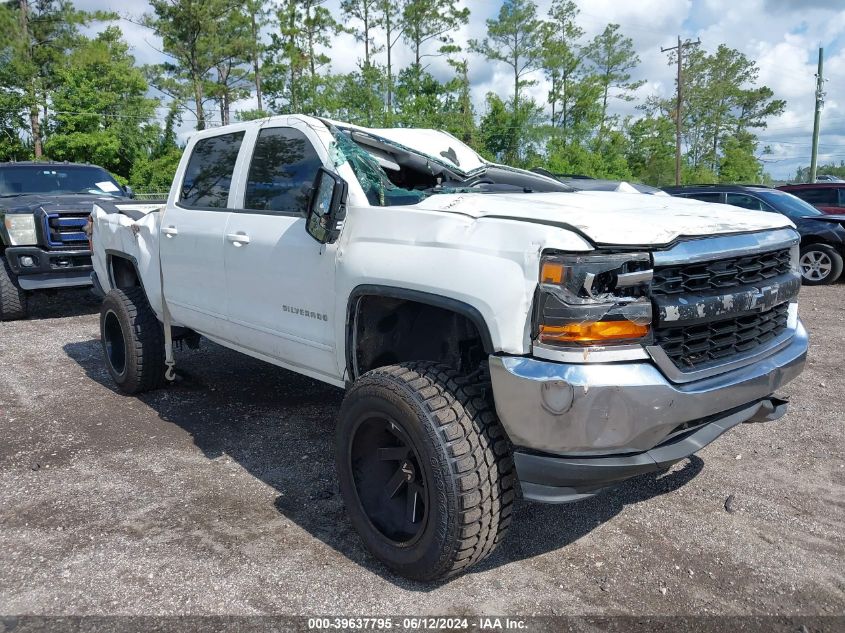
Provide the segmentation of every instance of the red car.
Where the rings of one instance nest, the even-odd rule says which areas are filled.
[[[790,193],[813,205],[825,213],[830,214],[845,214],[845,182],[817,182],[815,183],[782,185],[779,189]]]

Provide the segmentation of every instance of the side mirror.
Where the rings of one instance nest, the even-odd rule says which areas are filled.
[[[321,244],[332,243],[338,239],[346,212],[346,202],[348,187],[347,183],[337,175],[322,167],[318,170],[310,196],[306,220],[306,231]]]
[[[125,193],[128,198],[133,199],[135,198],[135,193],[133,189],[128,185],[125,185],[123,188]]]

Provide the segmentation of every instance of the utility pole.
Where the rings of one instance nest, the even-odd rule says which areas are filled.
[[[824,101],[823,80],[823,47],[819,48],[816,92],[815,95],[815,110],[810,173],[810,183],[816,182],[817,170],[817,158],[820,127],[820,116]]]
[[[675,160],[675,183],[678,187],[681,183],[681,163],[682,109],[682,67],[683,49],[690,46],[695,46],[701,43],[699,38],[696,42],[688,41],[682,43],[680,34],[677,39],[677,45],[672,47],[661,48],[661,52],[677,51],[677,90],[676,113],[676,137]]]

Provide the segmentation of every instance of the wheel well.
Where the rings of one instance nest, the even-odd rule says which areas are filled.
[[[112,287],[123,289],[141,286],[140,280],[134,263],[130,260],[113,254],[110,258],[110,271]]]
[[[489,335],[479,314],[461,308],[462,304],[446,300],[429,302],[417,298],[364,294],[353,298],[350,303],[348,349],[349,375],[353,378],[378,367],[409,361],[426,360],[446,363],[464,373],[473,372],[492,350]]]

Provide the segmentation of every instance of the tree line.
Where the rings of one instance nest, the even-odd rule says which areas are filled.
[[[7,0],[0,7],[0,160],[46,159],[93,162],[140,190],[166,190],[181,153],[175,130],[191,123],[197,128],[284,113],[318,114],[367,126],[435,127],[447,130],[490,159],[523,167],[543,167],[554,172],[636,180],[660,186],[674,182],[675,98],[640,97],[643,80],[632,80],[640,61],[632,41],[618,24],[610,24],[589,40],[579,22],[579,8],[570,0],[554,0],[544,15],[532,0],[504,0],[497,15],[487,20],[484,38],[462,42],[457,34],[471,19],[470,9],[456,0],[341,0],[339,12],[330,12],[325,0],[150,0],[151,12],[137,17],[79,10],[68,0]],[[687,48],[683,61],[683,179],[688,182],[757,182],[764,178],[756,132],[786,107],[767,86],[759,86],[757,64],[738,51],[723,45],[708,53],[703,46]],[[160,37],[164,62],[139,67],[120,30],[121,20],[135,21]],[[506,94],[489,93],[478,109],[471,96],[470,70],[472,64],[494,64],[512,78]],[[333,58],[355,54],[356,69],[348,73],[333,72]],[[615,103],[636,101],[637,116],[613,115]],[[334,46],[341,33],[354,35],[355,53]],[[450,73],[433,75],[433,59],[444,59]],[[539,101],[532,96],[542,79],[545,95]],[[85,35],[90,25],[101,25],[97,35]]]

